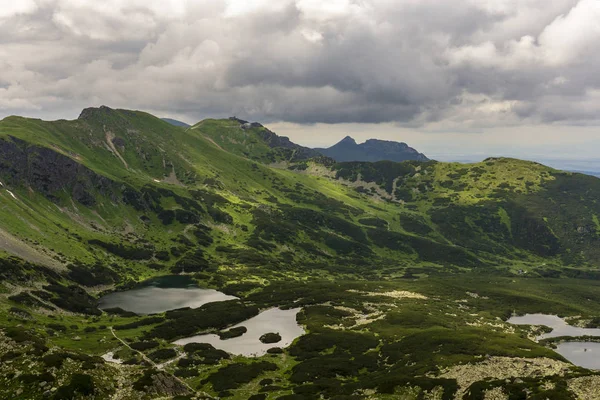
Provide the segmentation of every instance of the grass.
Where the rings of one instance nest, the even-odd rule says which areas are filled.
[[[331,163],[320,159],[292,163],[294,155],[261,139],[264,128],[243,129],[233,120],[206,120],[189,129],[176,128],[146,113],[102,108],[87,110],[79,120],[49,122],[13,117],[0,121],[0,143],[9,162],[25,162],[36,174],[23,178],[7,164],[0,164],[0,232],[18,248],[0,248],[3,265],[0,293],[0,326],[21,327],[42,340],[51,353],[58,349],[98,356],[112,349],[128,355],[114,339],[107,327],[140,321],[141,317],[85,316],[61,310],[53,313],[10,301],[8,297],[23,289],[44,297],[44,285],[73,285],[66,266],[69,262],[86,269],[97,263],[115,272],[116,282],[85,289],[95,296],[106,290],[131,287],[135,282],[166,274],[186,259],[187,272],[204,286],[224,290],[261,309],[275,306],[304,308],[299,317],[309,333],[282,353],[259,358],[276,364],[230,389],[232,399],[245,399],[261,391],[271,399],[286,395],[327,398],[376,391],[379,398],[441,387],[447,399],[457,384],[435,378],[441,368],[480,361],[484,355],[562,359],[548,348],[527,339],[527,327],[512,327],[503,322],[513,313],[540,312],[591,319],[600,317],[598,258],[600,184],[597,179],[561,172],[533,163],[511,159],[489,159],[477,164],[437,163]],[[105,365],[92,368],[100,399],[115,394],[98,383],[117,378],[135,383],[148,370],[141,366],[117,368]],[[205,381],[227,365],[252,363],[248,358],[234,357],[214,365],[196,366],[198,375],[184,378],[188,383],[216,395],[222,394]],[[159,326],[160,322],[117,331],[122,340],[138,341]],[[72,180],[42,173],[68,164],[77,169]],[[68,369],[55,372],[62,386],[81,365],[76,360],[66,362]],[[17,252],[23,258],[55,267],[53,272],[8,257]],[[13,365],[25,365],[26,354],[35,344],[24,342]],[[7,388],[19,386],[7,378],[11,371],[0,365],[0,378]],[[426,298],[387,296],[389,292],[418,293]],[[222,322],[201,324],[203,329],[221,329],[230,323]],[[151,393],[131,392],[129,398],[152,397]],[[539,385],[543,377],[527,383],[523,390]],[[31,317],[11,311],[11,307],[23,308]],[[159,340],[161,350],[173,347],[165,340]],[[141,249],[149,259],[133,259]],[[47,181],[31,178],[39,172]],[[34,369],[42,369],[34,356]],[[34,398],[42,393],[24,393]]]

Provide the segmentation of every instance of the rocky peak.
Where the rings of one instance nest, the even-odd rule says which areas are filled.
[[[348,136],[347,136],[339,142],[338,143],[337,145],[349,145],[356,146],[357,144],[357,143],[352,137]]]
[[[109,114],[113,112],[114,112],[114,110],[107,106],[103,105],[99,107],[91,107],[83,109],[78,118],[78,119],[83,120],[88,120],[93,119],[96,117]]]
[[[238,122],[239,123],[243,125],[244,124],[248,123],[248,121],[238,118],[235,116],[231,116],[233,117],[229,117],[229,120]]]

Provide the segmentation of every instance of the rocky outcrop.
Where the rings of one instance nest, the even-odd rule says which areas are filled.
[[[42,194],[49,199],[56,202],[60,197],[61,193],[65,192],[76,201],[87,206],[95,205],[95,192],[104,195],[114,195],[115,183],[109,179],[100,175],[69,157],[59,152],[49,148],[30,144],[12,136],[8,140],[0,140],[0,176],[6,184],[14,187],[21,186],[31,189]]]
[[[298,162],[322,156],[318,151],[294,143],[287,137],[278,135],[257,122],[248,122],[235,117],[230,117],[229,120],[239,122],[241,129],[253,132],[257,137],[273,150],[285,155],[288,161]]]
[[[287,137],[278,135],[257,123],[252,123],[252,127],[263,127],[256,134],[271,148],[277,148],[291,150],[294,152],[293,161],[297,161],[306,160],[312,158],[319,157],[322,155],[317,151],[294,143]]]

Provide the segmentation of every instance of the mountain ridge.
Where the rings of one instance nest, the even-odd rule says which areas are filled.
[[[175,119],[169,118],[161,118],[162,120],[171,124],[175,126],[178,126],[183,128],[187,128],[191,127],[191,125],[187,123]]]
[[[256,207],[268,198],[278,199],[275,208],[306,201],[302,196],[310,195],[310,203],[318,200],[317,191],[326,189],[336,197],[334,211],[346,213],[344,203],[360,207],[370,206],[370,201],[382,201],[394,204],[402,215],[423,214],[423,230],[431,233],[425,235],[405,230],[402,224],[397,225],[399,233],[420,236],[427,242],[442,244],[447,241],[463,248],[465,262],[472,263],[474,249],[492,246],[493,241],[514,247],[506,233],[495,239],[486,239],[486,224],[480,227],[480,238],[457,236],[459,225],[447,225],[442,214],[452,211],[466,214],[475,213],[483,220],[500,218],[495,213],[483,214],[474,207],[487,202],[500,208],[498,198],[508,200],[513,213],[521,213],[525,203],[515,206],[516,202],[530,201],[555,180],[575,180],[539,164],[507,159],[486,159],[482,163],[467,165],[418,161],[392,162],[388,161],[335,163],[270,131],[262,125],[237,119],[204,120],[184,131],[145,113],[101,107],[85,109],[77,120],[48,122],[18,118],[6,120],[0,126],[4,163],[0,169],[0,179],[10,187],[23,185],[53,202],[63,203],[70,198],[87,207],[105,204],[107,195],[111,201],[155,212],[158,216],[175,212],[143,199],[155,190],[153,186],[168,185],[152,196],[162,197],[161,190],[176,196],[189,196],[191,188],[213,185],[217,192],[230,191],[229,196],[252,199],[249,203]],[[554,241],[558,227],[548,227],[536,210],[529,229],[539,229],[537,235],[546,242],[534,251],[537,256],[558,255]],[[364,250],[379,239],[371,231],[371,237],[361,235],[352,237],[354,244],[366,240]],[[399,246],[392,251],[407,256],[421,244],[413,244],[407,247]],[[233,219],[214,206],[209,211],[209,219],[218,218]],[[274,237],[258,234],[255,244],[260,246]],[[287,167],[269,168],[272,163],[286,162]],[[484,252],[479,256],[489,261],[496,257]],[[244,175],[249,185],[235,184]],[[580,225],[584,232],[596,232]],[[480,222],[474,220],[470,225],[475,228]],[[578,236],[569,232],[563,237]],[[236,211],[242,220],[244,212]],[[45,151],[34,146],[44,145]],[[57,171],[54,176],[45,171]],[[523,238],[522,246],[529,246]],[[346,143],[355,142],[347,137]],[[20,162],[22,167],[12,168]],[[357,223],[349,220],[351,227]],[[255,195],[256,190],[265,194]],[[289,189],[306,187],[311,189]]]
[[[377,398],[396,398],[398,393],[440,393],[449,400],[470,386],[442,372],[452,368],[477,377],[476,385],[504,384],[480,373],[493,362],[522,366],[533,374],[513,391],[536,390],[555,378],[556,370],[544,367],[550,361],[572,375],[557,378],[574,380],[594,374],[579,368],[575,371],[558,353],[526,338],[533,332],[504,323],[512,313],[544,312],[575,317],[579,323],[591,324],[600,314],[598,289],[600,249],[600,180],[585,175],[565,173],[537,163],[507,158],[491,158],[472,164],[419,161],[337,162],[280,137],[260,124],[236,119],[207,119],[183,130],[145,112],[106,108],[87,108],[77,120],[42,121],[13,116],[0,121],[0,359],[0,397],[12,398],[16,392],[29,399],[94,397],[150,400],[184,394],[245,400],[268,389],[270,398],[340,398],[339,394],[370,393]],[[300,310],[296,321],[307,329],[298,340],[259,359],[228,354],[206,345],[176,346],[171,342],[178,337],[225,330],[262,310],[277,307]],[[98,310],[98,297],[109,291],[137,288],[139,283],[170,274],[185,275],[201,287],[217,289],[238,299],[143,316],[120,309]],[[566,398],[561,387],[547,396]],[[113,359],[123,360],[123,366],[112,366]]]
[[[398,162],[410,160],[421,161],[428,161],[429,159],[423,154],[403,142],[375,139],[369,139],[359,145],[351,136],[347,136],[329,148],[315,148],[322,154],[332,158],[339,162],[354,161],[365,161],[369,162],[384,161],[394,161]]]

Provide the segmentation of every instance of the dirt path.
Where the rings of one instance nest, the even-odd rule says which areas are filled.
[[[129,169],[127,162],[125,160],[115,147],[112,141],[115,137],[113,133],[109,131],[105,132],[106,143],[111,151],[121,160],[124,165],[126,169]]]
[[[204,138],[210,142],[214,145],[219,149],[225,151],[224,149],[211,138],[205,135],[204,134]]]
[[[184,381],[178,377],[164,370],[164,367],[171,363],[169,362],[161,364],[157,364],[146,356],[143,352],[134,349],[129,346],[129,344],[117,336],[112,326],[109,328],[111,333],[119,342],[132,351],[137,353],[147,362],[158,370],[160,370],[170,375],[176,380],[185,386],[193,393],[198,394],[205,397],[206,399],[210,399],[214,400],[215,398],[204,392],[195,390]]]

